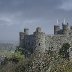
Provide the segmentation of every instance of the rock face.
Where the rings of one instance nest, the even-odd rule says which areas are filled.
[[[69,43],[72,48],[72,25],[70,28],[67,22],[67,24],[63,24],[62,22],[62,29],[60,29],[60,26],[56,25],[54,27],[54,35],[47,35],[43,32],[42,32],[40,27],[36,28],[36,30],[33,34],[29,35],[28,32],[29,34],[28,30],[30,29],[24,29],[24,32],[20,32],[20,46],[24,48],[26,53],[29,53],[30,55],[31,51],[35,51],[44,52],[45,50],[49,50],[49,49],[57,51],[60,49],[64,42],[65,43]]]

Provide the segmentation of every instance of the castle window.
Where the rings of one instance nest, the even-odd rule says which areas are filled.
[[[68,34],[71,35],[71,33]]]
[[[39,42],[39,47],[41,45]]]

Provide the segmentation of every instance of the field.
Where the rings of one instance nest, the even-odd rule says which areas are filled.
[[[2,50],[0,50],[0,56],[3,56],[10,57],[14,51]]]

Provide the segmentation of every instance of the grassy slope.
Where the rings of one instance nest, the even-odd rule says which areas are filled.
[[[5,56],[10,57],[11,56],[13,51],[4,50],[0,50],[0,56]]]

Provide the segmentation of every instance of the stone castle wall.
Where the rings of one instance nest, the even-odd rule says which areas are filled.
[[[52,36],[46,36],[46,48],[49,49],[49,48],[53,50],[58,50],[62,47],[63,43],[69,43],[72,48],[72,34],[71,36],[61,35],[54,35]]]
[[[54,30],[54,35],[47,35],[43,32],[41,32],[41,28],[40,27],[36,28],[36,31],[31,35],[28,34],[28,29],[24,29],[24,34],[22,31],[20,34],[20,46],[24,46],[22,47],[24,48],[26,53],[31,54],[31,51],[32,53],[35,49],[35,51],[44,52],[46,50],[50,50],[48,49],[55,51],[59,51],[59,50],[62,46],[64,43],[69,43],[72,48],[72,26],[69,30],[68,23],[67,25],[63,25],[63,28],[62,26],[63,29],[60,29],[59,26],[55,26],[57,27],[53,26],[56,28],[54,28],[55,32]]]
[[[64,35],[52,35],[48,36],[50,35],[45,35],[45,33],[35,33],[37,34],[28,35],[24,37],[24,40],[22,44],[23,44],[26,51],[28,52],[29,49],[34,49],[32,50],[36,49],[37,51],[44,52],[46,50],[50,50],[48,49],[55,51],[53,50],[57,50],[57,51],[62,47],[63,43],[69,43],[72,48],[72,35],[68,36]]]

